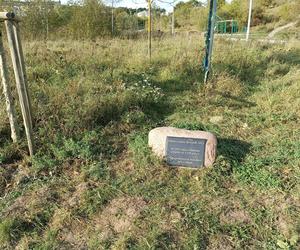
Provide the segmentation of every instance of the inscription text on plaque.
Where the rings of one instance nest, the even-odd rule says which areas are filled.
[[[167,136],[166,141],[166,160],[167,164],[174,166],[180,166],[198,168],[204,165],[205,149],[206,144],[207,140],[205,139],[193,138],[179,137],[175,137]]]

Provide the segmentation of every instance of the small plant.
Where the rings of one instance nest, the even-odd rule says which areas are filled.
[[[161,100],[164,95],[161,88],[155,86],[148,75],[144,73],[140,74],[140,78],[135,80],[136,81],[129,82],[125,82],[123,86],[123,88],[130,92],[136,96],[136,98],[140,100],[140,102],[152,102],[157,103]]]

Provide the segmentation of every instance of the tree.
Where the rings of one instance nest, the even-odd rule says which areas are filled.
[[[73,11],[71,19],[69,25],[69,30],[72,36],[76,38],[88,38],[92,39],[98,36],[104,36],[108,34],[110,29],[110,17],[108,8],[106,8],[102,2],[95,0],[85,0],[81,5],[77,5],[73,6]]]
[[[114,12],[115,6],[115,4],[121,2],[121,0],[109,0],[109,2],[111,6],[111,32],[112,36],[114,35],[115,23],[115,12],[114,14],[115,10]]]
[[[126,11],[121,11],[117,13],[116,14],[116,30],[118,33],[122,33],[122,31],[133,31],[137,30],[138,25],[138,21],[136,17],[125,12]]]
[[[190,29],[205,30],[207,21],[207,8],[204,7],[201,2],[193,0],[191,1],[178,3],[175,7],[175,17],[178,27],[183,27],[186,29]]]

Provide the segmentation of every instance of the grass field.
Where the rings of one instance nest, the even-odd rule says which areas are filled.
[[[300,45],[294,42],[286,45],[270,45],[254,43],[235,43],[219,40],[215,44],[213,63],[213,73],[209,85],[203,86],[202,58],[203,54],[203,41],[196,37],[155,40],[152,64],[148,62],[146,54],[146,41],[110,40],[91,42],[61,41],[44,43],[32,42],[25,45],[26,62],[34,113],[35,133],[37,152],[33,159],[28,158],[25,138],[17,145],[11,144],[8,120],[5,112],[4,99],[1,95],[0,127],[0,249],[300,249],[300,217]],[[218,139],[218,155],[215,166],[198,170],[171,168],[151,154],[147,144],[147,134],[151,128],[165,126],[210,131],[216,134]]]

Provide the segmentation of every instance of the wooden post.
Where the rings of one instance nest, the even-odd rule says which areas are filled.
[[[14,19],[15,18],[15,14],[12,12],[0,12],[0,19],[3,20]]]
[[[11,93],[11,89],[8,82],[8,74],[6,62],[5,53],[3,46],[2,35],[2,33],[0,33],[0,72],[3,86],[3,90],[6,102],[6,106],[10,124],[11,132],[11,137],[13,141],[13,142],[17,142],[18,138],[18,129],[16,115],[14,107],[13,99]]]
[[[22,69],[22,64],[20,56],[20,46],[18,47],[17,37],[15,35],[13,24],[12,20],[8,19],[4,21],[7,30],[8,42],[11,54],[12,61],[14,70],[16,83],[22,114],[26,133],[30,155],[33,156],[34,152],[33,136],[31,116],[31,112],[26,87],[24,75],[25,70],[23,66],[23,72]]]
[[[32,108],[29,94],[27,81],[27,77],[26,73],[24,57],[23,50],[21,42],[20,35],[19,27],[17,22],[12,22],[13,26],[14,34],[16,42],[16,45],[20,62],[21,75],[23,78],[24,83],[25,87],[25,90],[27,105],[29,107],[28,111],[30,116],[30,122],[31,128],[33,127],[32,124],[32,118],[33,120],[32,113]]]

